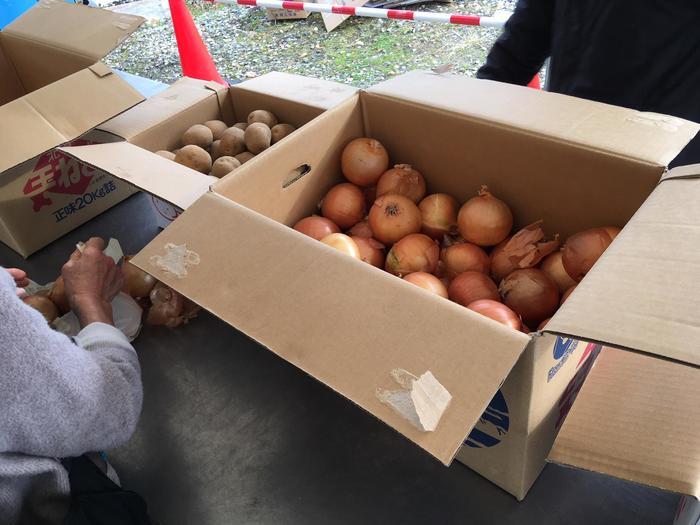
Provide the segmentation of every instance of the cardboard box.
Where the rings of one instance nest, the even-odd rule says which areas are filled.
[[[131,261],[391,426],[447,465],[456,457],[520,499],[538,475],[557,432],[603,343],[637,351],[618,353],[665,366],[671,362],[696,379],[700,355],[685,343],[697,327],[687,307],[698,306],[694,293],[689,300],[687,291],[700,277],[700,267],[681,242],[700,241],[700,180],[691,169],[686,178],[663,180],[666,165],[700,129],[695,123],[498,83],[424,73],[411,73],[375,86],[323,114],[269,152],[216,183],[200,197],[191,192],[191,207]],[[342,149],[353,137],[375,136],[388,148],[393,161],[411,163],[426,176],[429,192],[446,192],[465,202],[484,183],[512,207],[518,228],[540,219],[564,237],[595,225],[626,225],[618,238],[543,331],[527,336],[340,253],[288,227],[312,212],[328,189],[340,181],[339,162]],[[397,388],[392,375],[399,368],[418,376],[430,371],[453,397],[434,431],[422,432],[382,402],[376,393]],[[125,176],[132,180],[143,176],[134,162]],[[697,400],[697,386],[674,395],[693,394],[688,402]]]
[[[140,17],[118,14],[59,1],[43,0],[0,32],[0,177],[0,240],[25,257],[134,192],[129,186],[111,178],[101,177],[52,149],[62,144],[94,143],[105,138],[99,135],[83,136],[90,129],[141,101],[142,97],[107,67],[97,61],[129,36],[144,21]]]
[[[180,137],[191,125],[215,119],[221,119],[230,124],[246,120],[249,113],[256,109],[269,109],[281,120],[299,128],[326,110],[353,95],[358,89],[337,83],[284,73],[274,72],[228,87],[212,82],[183,78],[165,90],[132,109],[101,125],[99,131],[112,137],[111,142],[122,142],[94,148],[65,149],[86,165],[101,168],[126,180],[153,195],[154,218],[163,229],[217,180],[151,153],[160,150],[173,150],[181,146]],[[150,168],[146,171],[142,170],[143,165]],[[272,148],[260,155],[267,155]]]

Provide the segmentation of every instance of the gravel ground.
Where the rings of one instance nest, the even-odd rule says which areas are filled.
[[[425,69],[451,63],[455,72],[473,76],[500,32],[495,29],[351,17],[332,32],[326,33],[320,14],[313,14],[305,20],[269,21],[263,9],[194,3],[191,8],[197,24],[222,76],[229,79],[251,78],[272,71],[282,71],[338,81],[364,88],[391,76],[413,69]],[[170,20],[144,26],[123,45],[105,59],[110,66],[169,84],[181,76],[176,44]],[[491,15],[496,9],[513,9],[516,0],[460,0],[446,4],[426,4],[417,8],[425,10],[483,15]]]

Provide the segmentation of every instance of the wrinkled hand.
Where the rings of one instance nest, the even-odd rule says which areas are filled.
[[[94,237],[89,239],[85,244],[82,253],[77,249],[62,268],[62,275],[64,279],[66,294],[71,307],[83,327],[93,322],[101,322],[113,324],[111,304],[112,299],[120,292],[123,282],[123,277],[121,271],[110,257],[104,255],[103,251],[105,244],[101,238]]]
[[[7,268],[6,270],[14,280],[17,287],[16,293],[20,297],[24,295],[25,293],[24,287],[29,285],[29,280],[25,271],[17,268]]]

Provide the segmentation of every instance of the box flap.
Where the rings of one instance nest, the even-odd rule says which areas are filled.
[[[700,497],[700,382],[700,369],[640,354],[604,348],[581,390],[560,431],[549,457],[550,461],[657,487],[666,490]]]
[[[218,179],[198,172],[126,142],[113,143],[84,146],[58,148],[64,152],[78,159],[82,162],[105,171],[169,202],[182,209],[186,209],[203,194],[207,192],[211,184]]]
[[[401,98],[453,112],[457,112],[565,141],[662,166],[666,166],[698,132],[699,125],[679,118],[642,112],[558,94],[492,81],[474,79],[461,76],[414,71],[377,84],[367,91],[374,94]]]
[[[530,340],[528,336],[501,325],[337,251],[210,191],[197,201],[131,261],[252,338],[381,419],[446,464],[449,463]],[[399,389],[390,374],[398,368],[419,376],[429,370],[453,397],[434,432],[422,432],[379,400],[376,389]],[[187,260],[199,260],[178,277],[158,269],[151,258],[166,255],[170,242],[195,252]],[[439,303],[439,316],[432,315]]]
[[[98,67],[98,74],[87,68],[0,107],[0,135],[4,138],[0,143],[0,173],[20,163],[33,158],[41,153],[78,137],[113,116],[142,101],[143,97],[117,75],[112,73],[103,76],[103,69]]]
[[[3,37],[38,43],[52,49],[59,49],[85,58],[92,62],[98,61],[119,45],[145,21],[143,17],[70,3],[60,0],[40,0],[34,7],[3,29]]]
[[[25,90],[20,81],[14,66],[7,55],[4,51],[2,45],[2,41],[0,38],[0,106],[18,98],[25,94]]]
[[[700,178],[678,178],[661,182],[548,324],[546,331],[569,335],[586,340],[598,341],[614,346],[632,349],[700,366],[700,297],[696,292],[700,277]]]

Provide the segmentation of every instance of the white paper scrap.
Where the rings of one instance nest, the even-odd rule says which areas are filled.
[[[155,255],[150,258],[150,262],[159,269],[172,274],[179,278],[181,278],[187,275],[187,268],[192,265],[196,265],[200,263],[200,257],[195,251],[188,250],[186,244],[176,245],[168,242],[165,246],[165,255]]]

